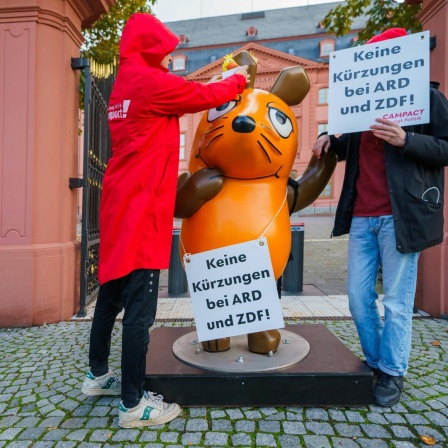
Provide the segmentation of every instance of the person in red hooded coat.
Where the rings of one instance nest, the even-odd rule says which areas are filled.
[[[205,85],[190,81],[169,73],[170,54],[177,46],[180,39],[155,17],[149,14],[139,13],[131,16],[124,28],[120,43],[119,69],[109,103],[108,112],[112,143],[112,153],[104,177],[100,208],[100,235],[99,278],[100,288],[91,329],[89,356],[90,371],[86,375],[82,389],[83,393],[90,395],[122,395],[119,410],[119,426],[134,427],[165,423],[175,418],[180,412],[179,405],[163,403],[163,397],[144,390],[147,351],[149,340],[149,328],[155,320],[160,269],[168,268],[170,254],[179,157],[179,116],[186,113],[194,113],[219,106],[233,99],[244,90],[248,76],[246,66],[241,67],[227,79]],[[108,360],[110,353],[111,336],[116,316],[124,309],[121,357],[122,381],[109,369]]]

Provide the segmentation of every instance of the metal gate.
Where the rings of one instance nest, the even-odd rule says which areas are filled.
[[[98,70],[92,61],[92,68],[89,59],[83,58],[72,58],[72,69],[81,70],[84,77],[84,129],[83,152],[83,177],[79,179],[70,179],[70,188],[83,188],[82,201],[81,242],[80,291],[80,306],[77,316],[82,317],[86,316],[86,306],[93,297],[97,294],[99,287],[97,275],[99,252],[99,209],[101,192],[104,173],[111,153],[111,141],[108,124],[107,115],[108,103],[115,78],[114,69],[104,69]]]

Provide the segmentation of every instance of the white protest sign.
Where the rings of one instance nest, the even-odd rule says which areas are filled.
[[[429,31],[387,40],[330,53],[329,107],[328,124],[328,133],[332,135],[369,130],[376,118],[383,118],[404,126],[426,123],[430,122],[429,111]]]
[[[188,254],[184,255],[184,264],[193,306],[198,338],[201,341],[233,336],[284,327],[282,312],[266,238],[260,239],[221,248],[192,255]]]

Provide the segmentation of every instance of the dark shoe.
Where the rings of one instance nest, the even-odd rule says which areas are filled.
[[[402,393],[403,387],[403,376],[392,376],[386,373],[382,372],[379,380],[374,389],[374,401],[376,405],[388,407],[393,405],[399,402]]]
[[[374,383],[377,383],[382,372],[381,371],[379,368],[374,368],[368,365],[367,361],[361,361],[368,367],[372,370],[374,378]]]

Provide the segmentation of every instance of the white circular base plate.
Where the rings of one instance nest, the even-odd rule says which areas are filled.
[[[235,336],[231,338],[230,350],[223,352],[212,353],[204,351],[201,344],[197,339],[197,333],[193,331],[182,336],[175,341],[172,349],[175,356],[181,361],[192,366],[208,370],[231,372],[262,372],[280,369],[288,367],[302,360],[308,353],[310,349],[309,343],[302,337],[294,333],[284,330],[279,330],[281,337],[281,341],[277,351],[272,356],[252,353],[248,350],[247,335]]]

